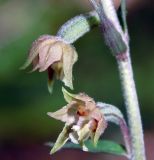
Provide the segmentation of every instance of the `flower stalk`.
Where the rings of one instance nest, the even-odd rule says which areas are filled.
[[[71,44],[72,43],[73,43],[80,38],[90,31],[94,27],[99,25],[100,21],[99,17],[96,11],[91,11],[91,12],[84,14],[82,14],[72,18],[62,25],[57,33],[57,36],[61,37],[62,39]]]
[[[123,60],[121,58],[117,58],[118,68],[120,75],[121,82],[124,99],[124,100],[126,107],[127,114],[129,127],[130,129],[131,140],[132,150],[132,155],[131,160],[145,160],[145,152],[144,145],[143,132],[141,118],[140,111],[137,94],[136,92],[135,81],[134,83],[133,72],[130,57],[129,52],[126,52],[124,57],[127,57],[127,59]]]
[[[103,102],[99,102],[98,101],[97,106],[100,107],[105,117],[105,119],[107,122],[111,122],[119,126],[123,137],[127,153],[126,157],[129,159],[131,156],[131,140],[128,126],[127,125],[122,113],[121,112],[118,108],[110,104],[102,103]]]

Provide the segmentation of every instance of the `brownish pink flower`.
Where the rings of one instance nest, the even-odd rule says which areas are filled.
[[[83,150],[87,150],[86,146],[84,145],[84,141],[86,141],[90,136],[95,146],[96,145],[97,145],[98,140],[105,129],[107,125],[104,116],[102,112],[96,105],[96,104],[93,99],[88,96],[87,95],[82,93],[77,95],[75,95],[68,93],[64,88],[63,91],[65,99],[68,103],[68,104],[61,109],[55,112],[49,112],[48,115],[58,120],[65,122],[65,126],[63,130],[59,136],[54,146],[51,151],[51,153],[53,153],[60,149],[67,141],[69,139],[74,143],[82,145],[83,149]]]
[[[33,66],[32,72],[33,71],[38,70],[41,72],[48,70],[49,84],[49,91],[51,91],[52,84],[54,75],[57,77],[55,78],[62,80],[66,86],[71,87],[69,88],[73,89],[72,78],[72,69],[74,64],[77,60],[77,56],[78,58],[76,51],[74,47],[63,40],[59,37],[47,35],[41,35],[35,42],[34,41],[30,50],[28,59],[22,68],[24,69],[30,65],[31,63]]]

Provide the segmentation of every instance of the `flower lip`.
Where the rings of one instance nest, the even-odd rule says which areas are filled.
[[[86,110],[85,107],[86,106],[80,105],[79,104],[77,114],[80,116],[88,116],[89,112],[89,110]]]
[[[97,131],[96,130],[98,126],[98,120],[94,119],[93,118],[90,122],[90,129],[91,129],[93,133]]]

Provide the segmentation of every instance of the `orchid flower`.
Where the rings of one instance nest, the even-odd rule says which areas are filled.
[[[59,110],[55,112],[49,112],[48,115],[52,117],[65,123],[65,127],[64,127],[51,151],[51,155],[52,154],[58,150],[70,139],[73,143],[82,145],[83,150],[87,151],[89,149],[85,146],[84,141],[85,141],[89,138],[91,138],[95,146],[96,146],[99,139],[102,134],[107,126],[104,116],[102,112],[99,107],[97,107],[95,102],[92,98],[87,95],[83,93],[77,94],[78,95],[71,94],[68,92],[63,88],[63,92],[65,100],[69,103],[68,104]]]
[[[78,57],[76,51],[74,47],[66,42],[61,38],[56,36],[46,35],[41,35],[35,42],[34,41],[30,50],[28,59],[22,68],[24,69],[30,65],[31,63],[33,66],[33,67],[32,71],[36,71],[37,69],[41,72],[45,71],[46,69],[48,72],[48,80],[49,78],[48,85],[49,91],[52,92],[52,88],[54,75],[57,77],[55,78],[62,80],[66,86],[71,87],[69,88],[73,89],[72,78],[72,69],[74,64],[77,60]]]

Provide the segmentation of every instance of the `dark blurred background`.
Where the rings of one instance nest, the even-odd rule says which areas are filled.
[[[50,95],[47,90],[47,84],[46,86],[47,77],[46,73],[41,73],[36,72],[32,74],[19,70],[20,66],[23,64],[27,57],[27,53],[33,41],[39,36],[43,34],[51,34],[55,35],[59,27],[67,20],[74,16],[92,10],[87,0],[0,0],[0,160],[72,160],[77,160],[80,155],[80,160],[109,159],[120,159],[119,157],[115,157],[104,154],[99,155],[84,153],[80,151],[73,151],[63,150],[52,156],[49,155],[50,148],[44,145],[45,142],[54,141],[63,127],[62,123],[50,118],[45,114],[49,111],[54,111],[62,106],[66,104],[61,93],[61,82],[56,82],[54,86],[54,94]],[[132,60],[137,88],[140,103],[145,136],[146,149],[148,160],[154,160],[154,127],[153,123],[154,119],[154,34],[154,2],[151,0],[128,0],[128,22],[131,40],[130,43]],[[82,91],[87,93],[97,101],[101,101],[117,105],[125,113],[117,68],[115,60],[108,49],[105,45],[98,27],[75,43],[75,46],[79,55],[79,59],[74,68],[74,83],[75,93]],[[118,127],[111,124],[102,138],[113,139],[118,142],[122,143],[121,136]]]

